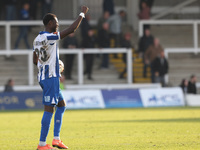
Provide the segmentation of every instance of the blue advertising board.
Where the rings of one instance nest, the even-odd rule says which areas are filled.
[[[166,107],[173,106],[183,106],[185,105],[183,93],[180,88],[159,88],[157,89],[138,89],[140,90],[132,89],[126,89],[104,90],[66,90],[62,91],[65,100],[67,104],[67,109],[78,109],[99,108],[123,108],[146,107],[159,107],[168,106]],[[42,98],[42,92],[13,92],[9,93],[0,93],[0,110],[7,110],[28,109],[43,109]]]
[[[8,110],[25,109],[41,109],[43,108],[42,99],[42,92],[9,92],[7,93],[0,93],[0,110]]]
[[[121,89],[119,90],[102,90],[102,93],[104,101],[106,108],[121,108],[138,107],[143,107],[142,101],[141,100],[140,95],[138,90],[131,89],[127,89],[123,90]]]

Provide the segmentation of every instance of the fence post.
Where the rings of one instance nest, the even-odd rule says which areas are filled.
[[[78,68],[77,66],[78,70],[78,84],[81,85],[83,84],[83,53],[81,49],[80,49],[78,53]]]
[[[8,51],[9,52],[11,48],[10,45],[11,47],[11,28],[10,23],[7,22],[5,26],[6,30],[5,37],[6,41],[5,45],[6,43],[6,51]]]
[[[29,52],[28,57],[28,75],[29,79],[28,82],[29,85],[33,85],[34,83],[34,68],[33,64],[34,66],[33,61],[32,52]]]
[[[198,52],[198,23],[196,22],[194,22],[193,27],[193,36],[194,44],[195,54],[199,53]]]
[[[143,28],[144,24],[143,21],[139,21],[139,37],[143,36],[144,32],[143,34]]]
[[[127,79],[129,84],[132,84],[133,80],[133,74],[132,76],[133,72],[132,69],[133,71],[132,67],[133,69],[132,64],[132,49],[127,49],[127,65],[126,63],[127,67],[126,66],[127,70]]]

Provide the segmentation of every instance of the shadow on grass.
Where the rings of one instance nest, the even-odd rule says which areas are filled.
[[[194,122],[200,122],[200,118],[175,118],[173,119],[153,119],[137,120],[118,120],[102,121],[97,121],[95,122],[110,123],[108,122],[112,123],[127,122],[125,123],[131,122],[129,123],[138,122],[146,122],[150,123],[153,122],[151,123],[158,122],[162,122],[160,123],[165,122],[172,122],[177,123],[175,122],[179,123],[183,123],[186,122],[184,123],[192,122],[196,123]]]

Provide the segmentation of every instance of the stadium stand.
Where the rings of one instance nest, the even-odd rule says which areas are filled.
[[[172,53],[173,54],[169,54],[169,66],[170,64],[169,73],[169,81],[171,85],[178,86],[183,78],[185,78],[189,80],[189,77],[192,75],[190,74],[195,74],[197,77],[198,80],[200,77],[200,65],[199,67],[200,61],[200,54],[196,55],[193,53],[179,54],[181,53],[176,54]]]
[[[198,0],[167,0],[169,1],[161,0],[155,0],[154,3],[151,13],[152,13],[152,18],[153,18],[158,14],[162,13],[166,11],[167,11],[171,12],[167,14],[162,17],[158,18],[159,19],[199,19],[199,6],[200,4]]]
[[[159,38],[164,48],[177,47],[182,48],[189,47],[193,47],[193,36],[192,38],[193,29],[191,25],[151,25],[151,31],[154,36]],[[190,54],[170,54],[169,57],[170,68],[169,75],[169,81],[173,86],[177,86],[179,84],[182,77],[187,78],[192,73],[198,74],[197,68],[198,60],[198,55]],[[27,70],[28,68],[27,63],[24,66],[24,62],[29,62],[28,61],[28,58],[23,56],[14,56],[14,60],[5,60],[5,57],[1,55],[0,58],[2,62],[0,66],[1,70],[1,74],[0,85],[3,86],[6,80],[14,75],[15,85],[28,85],[28,74]],[[98,70],[99,61],[97,57],[96,62],[94,68],[94,81],[88,81],[85,79],[84,83],[89,84],[97,84],[102,83],[102,79],[106,83],[127,83],[126,79],[120,80],[118,78],[119,72],[123,71],[124,64],[121,59],[121,54],[118,59],[112,59],[111,55],[111,66],[109,70]],[[188,13],[180,13],[174,12],[167,15],[160,19],[186,19],[190,18],[195,19],[199,18],[198,12],[195,7],[200,4],[196,1],[185,7]],[[149,83],[151,79],[147,78],[145,79],[141,77],[142,73],[143,64],[141,59],[138,55],[136,51],[133,50],[133,69],[134,83]],[[152,17],[161,11],[159,10],[178,5],[183,2],[180,0],[171,0],[167,1],[163,0],[155,0],[154,5],[152,9]],[[11,27],[11,48],[14,48],[14,43],[17,37],[18,33],[18,27]],[[39,26],[35,26],[31,28],[29,35],[29,42],[32,43],[33,39],[39,30],[43,29]],[[0,30],[3,34],[0,38],[1,43],[0,46],[1,49],[5,49],[5,27],[0,27]],[[68,81],[66,83],[73,84],[77,84],[77,67],[74,67],[73,71],[74,79],[76,80]],[[127,29],[132,32],[134,46],[136,46],[138,39],[137,32],[131,29]],[[36,74],[36,68],[34,68],[34,85],[37,85]],[[185,73],[180,76],[178,70],[176,69],[181,67]],[[62,13],[59,10],[55,11],[62,20],[63,18]],[[95,12],[95,17],[98,17],[98,13],[100,13],[102,9],[98,8]],[[185,60],[187,64],[186,66],[180,66],[184,64],[181,61],[182,57],[186,58]],[[119,10],[121,2],[116,0],[116,8]],[[67,14],[66,18],[72,19],[69,16],[74,16],[75,12]],[[59,7],[61,3],[57,2],[54,6],[54,10]],[[26,48],[22,43],[19,47],[22,49]],[[125,25],[125,29],[132,27],[129,25]],[[94,2],[95,7],[101,2]],[[126,3],[123,2],[121,8],[125,7]],[[182,8],[180,12],[184,12],[185,9]],[[150,72],[148,72],[148,77],[150,77]],[[106,78],[102,76],[106,73]],[[90,4],[91,8],[94,5]],[[12,64],[15,63],[17,67]],[[176,36],[173,36],[175,32]],[[77,66],[76,62],[74,66]],[[21,75],[22,71],[24,73]],[[62,25],[60,28],[62,29]],[[195,8],[195,10],[192,9]]]

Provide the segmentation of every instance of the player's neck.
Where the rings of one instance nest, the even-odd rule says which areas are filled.
[[[47,28],[45,28],[45,32],[47,32],[52,33],[53,31],[51,29]]]

